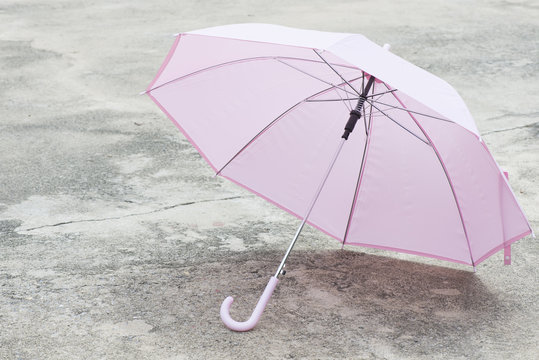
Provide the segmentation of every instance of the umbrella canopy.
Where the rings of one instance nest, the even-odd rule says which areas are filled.
[[[395,55],[358,34],[318,32],[263,24],[241,24],[217,27],[179,34],[159,72],[146,91],[152,99],[180,129],[217,173],[295,215],[343,243],[416,254],[475,266],[492,254],[531,233],[531,229],[503,173],[487,149],[464,102],[454,89],[444,81]]]

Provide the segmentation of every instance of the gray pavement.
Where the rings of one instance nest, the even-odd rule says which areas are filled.
[[[475,274],[468,267],[402,254],[356,248],[341,251],[338,242],[308,228],[288,261],[289,272],[281,281],[257,329],[241,334],[228,331],[221,323],[217,312],[225,295],[234,295],[233,317],[246,318],[273,272],[298,224],[298,220],[223,179],[216,178],[197,152],[148,98],[136,95],[152,80],[173,41],[169,34],[228,23],[262,22],[322,30],[362,33],[377,43],[391,43],[393,52],[447,80],[457,89],[467,103],[495,159],[510,172],[510,182],[534,228],[539,224],[539,104],[536,97],[539,89],[539,7],[535,1],[293,1],[27,1],[3,0],[0,4],[0,359],[198,359],[236,358],[240,359],[291,358],[322,359],[537,359],[539,342],[538,240],[528,237],[513,245],[513,266],[504,266],[501,253],[482,263]]]

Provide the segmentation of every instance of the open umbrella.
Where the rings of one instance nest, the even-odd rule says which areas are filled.
[[[282,273],[286,260],[304,225],[308,223],[345,244],[385,249],[431,257],[475,266],[491,255],[530,233],[531,229],[503,173],[487,149],[464,102],[453,88],[441,79],[411,64],[358,34],[319,32],[262,24],[242,24],[216,27],[179,34],[158,73],[145,91],[198,150],[215,172],[302,219],[301,223],[275,274],[270,280],[250,319],[245,322],[236,322],[228,315],[233,298],[227,297],[221,307],[221,317],[226,326],[237,331],[250,330],[256,325]]]

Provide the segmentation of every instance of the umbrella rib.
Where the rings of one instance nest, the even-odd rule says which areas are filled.
[[[381,98],[383,95],[393,92],[397,91],[399,89],[393,89],[391,90],[375,94],[369,95],[368,94],[367,98],[372,97],[374,102],[374,97],[378,96],[378,99],[375,100],[377,100]]]
[[[324,59],[320,53],[314,49],[313,50],[318,57],[323,60],[325,64],[329,66],[346,84],[358,95],[361,96],[361,94],[344,78],[340,73],[336,71],[334,67],[332,67],[330,63]],[[361,77],[364,78],[364,77],[365,76]]]
[[[423,134],[428,140],[444,172],[445,176],[447,180],[453,196],[459,215],[468,247],[471,263],[475,271],[475,264],[472,253],[471,246],[467,230],[464,220],[460,205],[458,200],[456,194],[451,178],[443,161],[436,147],[431,139],[426,132],[412,114],[408,111],[407,111],[412,119],[416,124]],[[405,108],[404,104],[397,96],[394,92],[392,94],[399,103]],[[389,89],[389,87],[384,83],[385,87]]]
[[[291,57],[275,56],[261,56],[259,57],[255,57],[243,58],[221,63],[217,64],[201,69],[192,72],[175,78],[168,81],[143,92],[140,94],[148,93],[152,91],[175,82],[180,81],[188,77],[214,69],[219,67],[237,64],[240,63],[252,61],[269,60],[287,59],[292,60],[298,60],[317,63],[323,63],[320,61],[309,59]],[[335,66],[348,68],[353,69],[357,69],[351,66],[340,64],[332,64]]]
[[[342,98],[339,92],[336,88],[332,89],[335,90],[335,91],[340,98],[341,98],[342,104],[346,107],[347,111],[351,111],[352,109],[350,105],[346,103],[345,99]],[[350,101],[349,102],[350,104]]]
[[[373,117],[374,119],[375,115],[373,115],[373,108],[372,104],[370,104],[369,121],[369,127],[372,125],[370,125],[373,120]],[[374,86],[373,88],[373,93],[374,91]]]
[[[426,144],[426,145],[431,146],[428,142],[424,140],[407,128],[391,117],[384,112],[371,102],[372,101],[366,100],[369,104],[370,104],[375,108],[387,118],[392,121],[400,127],[415,137],[419,140]]]
[[[364,128],[366,136],[368,136],[368,129],[367,125],[366,110],[364,105],[362,108],[363,117],[364,127]],[[372,110],[369,114],[369,117],[372,113]],[[372,104],[371,106],[371,111],[372,109]]]
[[[347,101],[355,100],[359,100],[359,97],[354,97],[352,98],[347,98],[343,99],[343,98],[337,99],[333,99],[313,100],[307,100],[310,102],[315,102],[330,101],[334,101],[349,100]],[[393,91],[397,91],[397,89],[393,89],[393,90],[386,91],[376,94],[368,95],[364,96],[368,99],[369,98],[373,98],[376,96],[384,95],[393,92]],[[383,105],[392,106],[387,104],[381,103]],[[378,100],[372,100],[370,101],[378,102]],[[441,120],[445,120],[445,119],[439,119]],[[448,120],[446,120],[446,121],[450,121]],[[425,114],[420,114],[423,115]],[[424,115],[427,116],[429,115]]]
[[[244,146],[224,165],[216,172],[215,176],[219,175],[232,161],[250,145],[263,133],[272,126],[279,120],[281,119],[288,113],[312,97],[320,95],[335,88],[336,87],[342,85],[340,84],[331,86],[311,95],[306,98],[301,100],[286,110],[273,120],[261,130],[248,142]],[[356,78],[350,81],[356,81],[362,77]]]
[[[310,100],[306,100],[306,102],[333,102],[346,101],[357,100],[360,98],[341,98],[339,99],[321,99],[317,100],[317,99]]]
[[[308,102],[315,102],[334,101],[339,101],[346,100],[350,101],[355,100],[359,100],[359,97],[355,97],[353,98],[330,99],[312,100],[308,100]],[[372,97],[379,96],[396,91],[398,89],[394,89],[389,91],[384,92],[365,96],[367,99]],[[387,104],[381,103],[380,104],[389,106],[394,107],[392,106]],[[370,100],[378,103],[379,103],[378,100]],[[439,119],[442,120],[448,121],[450,120],[443,119]],[[423,114],[420,115],[428,116],[429,115]],[[409,110],[402,109],[402,110],[409,111]]]
[[[374,100],[369,100],[376,103],[378,103],[376,104],[387,106],[393,109],[396,109],[415,114],[435,119],[447,122],[454,123],[453,121],[446,119],[430,115],[407,109],[407,108],[400,107],[384,103],[373,99]]]
[[[311,77],[324,83],[328,85],[330,85],[334,87],[341,87],[328,81],[322,79],[299,68],[279,59],[275,59],[279,62],[285,65],[290,67],[295,70],[300,72]],[[355,95],[354,93],[343,88],[343,92],[344,91],[349,94]]]

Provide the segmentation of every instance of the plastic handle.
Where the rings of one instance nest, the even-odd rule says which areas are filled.
[[[252,330],[257,324],[273,292],[279,280],[274,276],[272,276],[269,281],[254,310],[250,318],[244,322],[239,322],[232,319],[230,315],[230,308],[234,300],[231,296],[227,297],[223,302],[220,309],[220,315],[223,322],[229,329],[240,332]]]

